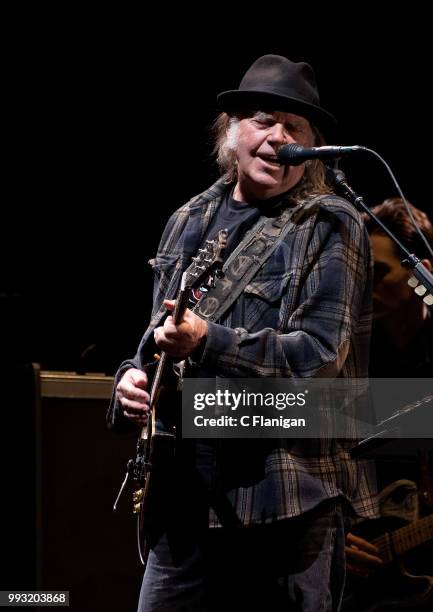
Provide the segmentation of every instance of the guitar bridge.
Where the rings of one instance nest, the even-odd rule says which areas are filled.
[[[140,488],[133,493],[133,500],[134,504],[137,504],[142,501],[144,493],[144,488]]]

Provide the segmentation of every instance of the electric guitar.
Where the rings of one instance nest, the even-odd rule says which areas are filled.
[[[128,463],[128,472],[134,481],[136,486],[133,496],[133,511],[137,516],[137,541],[140,560],[145,566],[151,543],[150,537],[164,510],[164,488],[168,487],[170,471],[174,460],[176,436],[176,414],[173,414],[173,402],[180,386],[183,365],[178,366],[177,379],[173,372],[173,360],[163,351],[157,358],[157,365],[150,389],[150,411],[146,426],[142,428],[137,444],[136,458]],[[176,325],[181,321],[188,305],[191,291],[206,285],[212,287],[218,277],[222,275],[222,255],[227,243],[227,230],[221,230],[215,240],[207,242],[182,275],[181,285],[172,316]]]
[[[379,550],[378,556],[383,559],[385,565],[365,578],[348,576],[345,599],[342,608],[343,612],[390,612],[394,610],[433,610],[433,514],[400,527],[404,520],[394,517],[387,517],[365,521],[359,524],[354,531],[359,536],[373,543]]]

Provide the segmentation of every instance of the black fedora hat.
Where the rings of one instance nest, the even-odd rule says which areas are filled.
[[[278,55],[266,55],[257,59],[246,72],[237,90],[231,90],[220,93],[217,98],[220,109],[227,112],[238,111],[244,109],[270,110],[290,112],[302,116],[311,121],[320,129],[328,134],[333,133],[336,125],[336,119],[328,112],[321,107],[314,72],[311,66],[304,62],[297,63]]]

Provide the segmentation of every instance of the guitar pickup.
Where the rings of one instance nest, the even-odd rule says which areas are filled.
[[[144,494],[144,488],[140,488],[133,493],[133,497],[134,507],[135,508],[135,504],[140,504],[143,498]],[[134,510],[135,513],[135,509]]]

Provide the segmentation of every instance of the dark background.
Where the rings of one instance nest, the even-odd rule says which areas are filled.
[[[133,353],[148,319],[151,276],[147,260],[154,255],[163,226],[171,212],[218,177],[212,161],[208,127],[216,115],[215,93],[237,87],[242,74],[259,55],[272,52],[311,62],[316,71],[323,105],[340,120],[339,144],[363,144],[378,151],[391,165],[407,198],[420,208],[432,211],[430,196],[430,112],[428,39],[422,34],[423,16],[404,14],[381,23],[366,11],[347,20],[344,26],[336,23],[332,13],[309,15],[287,14],[287,27],[279,11],[267,17],[263,6],[250,26],[231,25],[214,32],[190,27],[169,35],[164,22],[107,13],[99,15],[50,15],[51,26],[37,13],[37,28],[32,27],[32,15],[17,23],[7,53],[7,126],[11,137],[6,152],[5,183],[8,187],[4,200],[2,273],[0,279],[1,303],[9,344],[6,354],[19,353],[49,369],[84,369],[112,373],[120,361]],[[341,163],[355,187],[371,205],[397,193],[380,162],[366,157],[353,157]],[[186,12],[178,18],[189,21]]]
[[[196,10],[164,8],[158,16],[104,10],[26,9],[4,21],[6,41],[2,79],[4,150],[0,279],[0,358],[2,366],[3,494],[7,500],[2,543],[9,579],[2,588],[27,588],[35,585],[34,498],[41,495],[34,483],[34,414],[30,388],[24,388],[25,362],[39,362],[43,369],[114,372],[119,362],[133,354],[148,321],[151,292],[151,271],[146,261],[154,255],[162,229],[170,213],[217,178],[208,128],[216,115],[216,93],[237,87],[244,72],[258,56],[271,52],[310,62],[315,68],[323,106],[339,118],[340,134],[335,144],[362,144],[379,152],[391,166],[407,198],[424,211],[433,213],[430,191],[430,34],[423,31],[431,22],[419,12],[393,12],[380,19],[373,7],[353,5],[350,16],[336,2],[321,11],[311,5],[301,13],[288,6],[246,7],[239,26],[232,13],[215,6],[206,19]],[[352,157],[341,164],[352,184],[372,206],[397,192],[379,162],[365,157]],[[91,437],[83,420],[83,440],[77,440],[77,455],[82,443],[112,454],[116,441],[107,446],[103,422],[104,407],[98,406],[101,441],[94,420]],[[46,409],[46,423],[56,423],[58,435],[69,435],[67,409],[59,405],[59,418]],[[99,552],[110,559],[117,549],[112,538],[119,526],[105,517],[106,548]],[[85,504],[75,519],[82,527],[84,537],[93,542]],[[119,567],[129,563],[137,573],[137,561],[119,555]],[[122,474],[115,473],[108,494],[109,499]],[[119,534],[133,547],[133,532]],[[49,536],[58,539],[61,550],[63,534],[61,530]],[[61,473],[54,451],[49,462]],[[125,587],[114,582],[111,586],[121,592]],[[76,470],[76,483],[85,482]],[[100,487],[109,487],[100,477]]]

